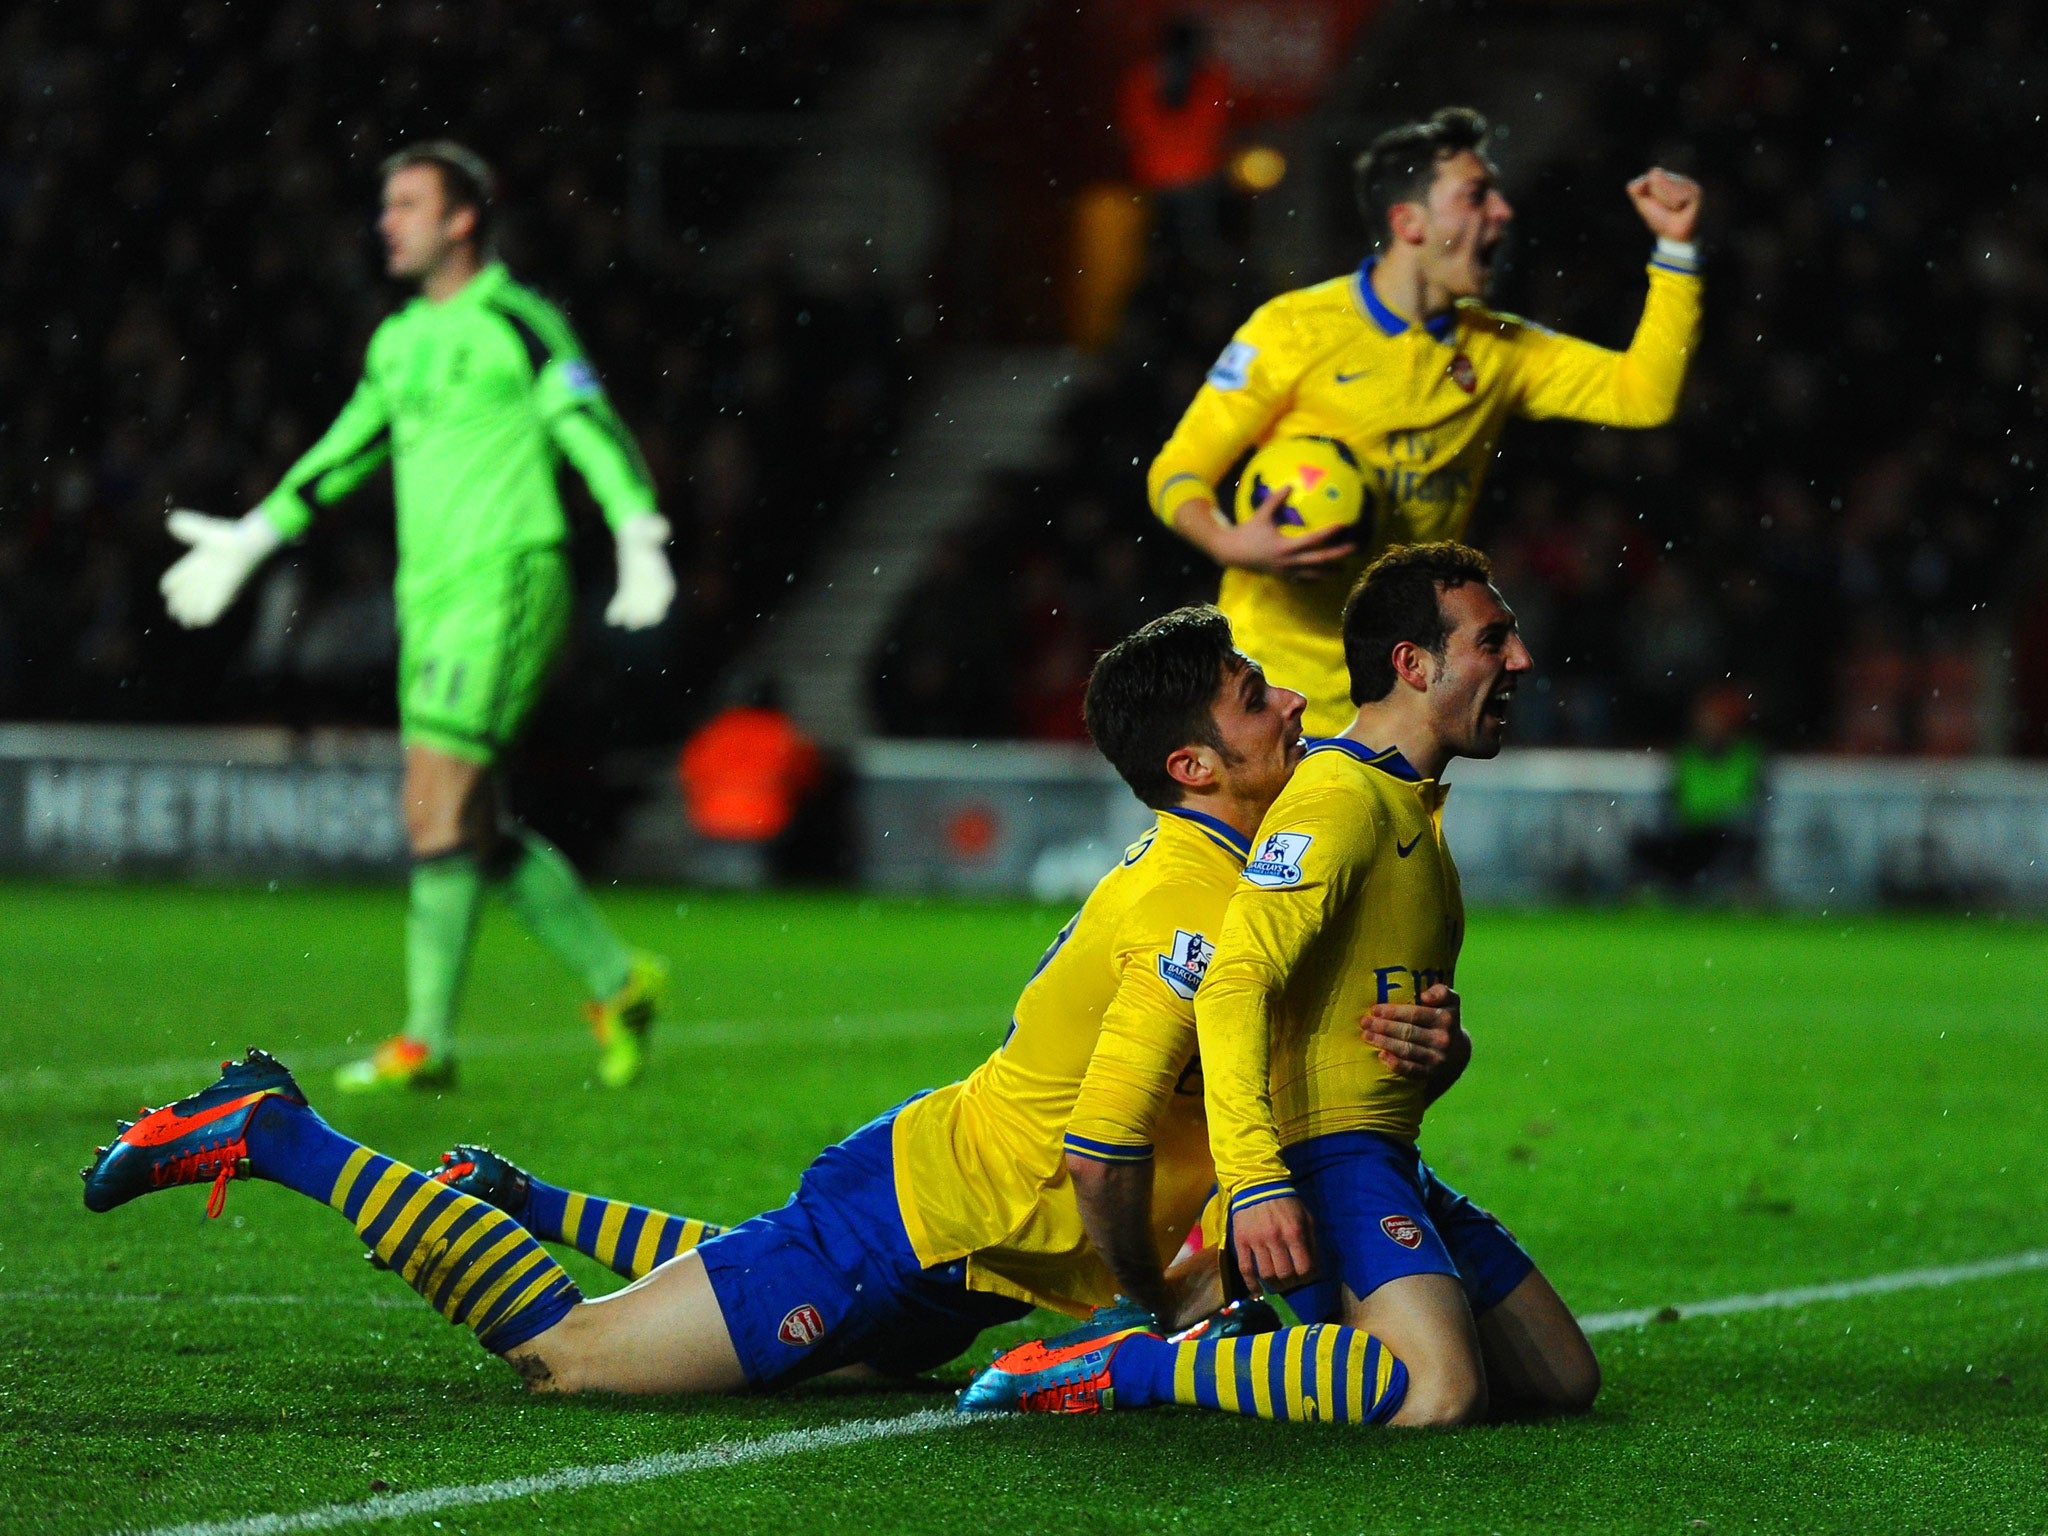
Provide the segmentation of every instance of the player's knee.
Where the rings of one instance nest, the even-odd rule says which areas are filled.
[[[594,1378],[586,1321],[579,1306],[544,1333],[506,1352],[502,1357],[530,1392],[554,1396],[577,1395],[603,1385]]]
[[[1575,1415],[1590,1412],[1602,1387],[1601,1371],[1597,1358],[1589,1347],[1572,1352],[1561,1364],[1552,1388],[1550,1406],[1559,1414]]]
[[[1457,1427],[1484,1422],[1490,1405],[1484,1374],[1462,1362],[1429,1364],[1420,1369],[1410,1363],[1408,1391],[1401,1408],[1391,1422],[1408,1427]]]
[[[523,1386],[532,1393],[557,1396],[577,1394],[586,1388],[565,1362],[529,1344],[511,1350],[502,1357],[519,1377]]]
[[[459,817],[443,798],[430,792],[413,793],[409,790],[405,797],[404,818],[409,847],[416,858],[425,858],[454,851],[461,844],[461,823]]]

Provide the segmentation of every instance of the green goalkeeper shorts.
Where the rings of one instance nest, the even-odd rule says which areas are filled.
[[[563,552],[549,548],[512,553],[411,608],[401,617],[399,687],[401,735],[405,744],[428,747],[474,763],[489,765],[516,741],[541,697],[568,632],[572,586]]]

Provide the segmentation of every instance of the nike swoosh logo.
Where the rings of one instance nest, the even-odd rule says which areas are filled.
[[[1412,853],[1419,842],[1421,835],[1419,832],[1404,845],[1397,843],[1397,856],[1404,859]]]
[[[1370,370],[1360,370],[1350,373],[1338,372],[1334,375],[1335,383],[1342,384],[1353,382],[1366,376]]]

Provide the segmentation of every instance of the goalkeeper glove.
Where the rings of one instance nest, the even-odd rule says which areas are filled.
[[[606,623],[632,631],[658,625],[666,615],[676,592],[676,583],[664,549],[671,533],[667,520],[654,512],[630,517],[615,530],[618,579],[616,593],[605,612]]]
[[[260,563],[283,542],[283,536],[259,509],[237,519],[221,518],[182,508],[169,512],[167,530],[191,549],[165,572],[158,584],[170,616],[186,628],[208,627],[218,619]]]

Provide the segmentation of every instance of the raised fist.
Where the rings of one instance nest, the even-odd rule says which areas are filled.
[[[1702,195],[1699,183],[1690,178],[1654,166],[1627,185],[1628,195],[1644,222],[1657,238],[1684,242],[1693,240]]]

